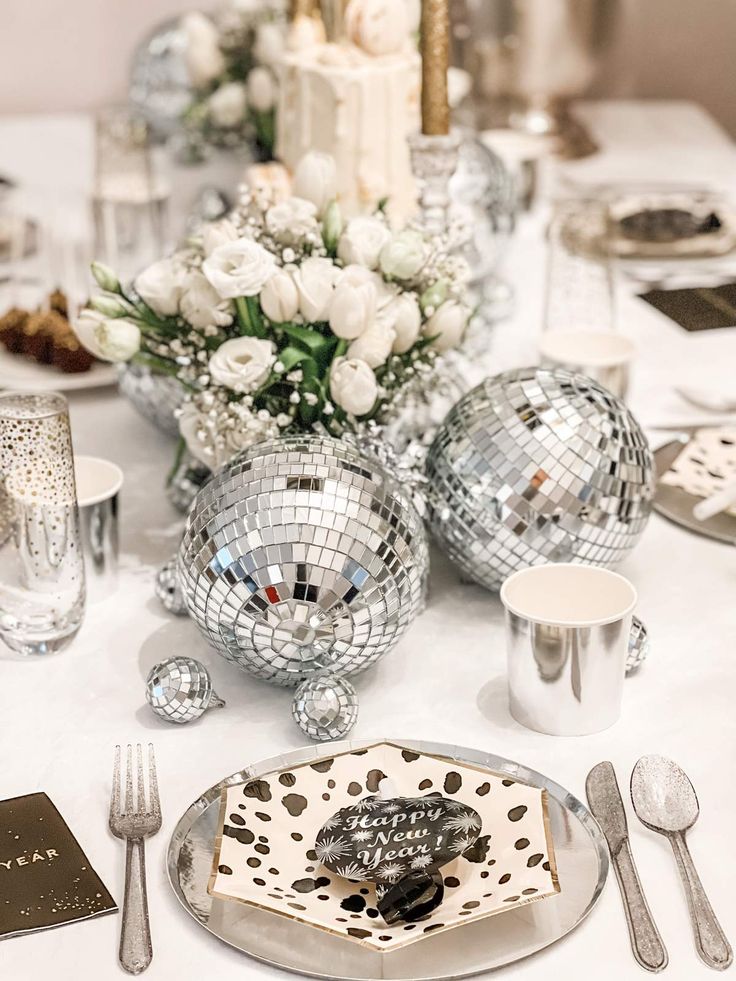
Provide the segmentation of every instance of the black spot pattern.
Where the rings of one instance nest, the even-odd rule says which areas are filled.
[[[260,820],[264,822],[271,822],[271,816],[264,812],[255,812],[255,816]]]
[[[357,893],[346,898],[341,901],[340,906],[342,909],[350,912],[359,913],[365,909],[367,905],[365,898]]]
[[[528,809],[525,805],[519,805],[509,810],[508,815],[509,820],[513,822],[517,822],[523,818]]]
[[[376,793],[378,790],[380,782],[387,776],[381,769],[371,769],[368,773],[366,783],[367,789],[372,793]]]
[[[364,939],[368,937],[372,936],[372,932],[361,928],[353,927],[348,927],[346,932],[351,936],[360,939]]]
[[[225,826],[223,830],[224,835],[233,838],[242,844],[251,844],[255,839],[254,835],[248,828],[238,828],[227,826]]]
[[[508,872],[499,878],[499,884],[504,884],[508,882],[511,878],[511,876]]]
[[[444,880],[445,886],[452,888],[459,887],[461,881],[457,877],[453,876],[447,876]]]
[[[222,864],[218,866],[218,872],[225,875],[232,875],[232,869],[227,865]]]
[[[491,834],[481,836],[467,849],[462,853],[462,857],[472,863],[480,863],[484,862],[488,853],[490,846],[490,842]]]
[[[528,847],[530,843],[528,838],[523,837],[516,840],[514,846],[516,850],[522,850]]]
[[[490,790],[490,782],[485,782],[479,786],[476,790],[476,794],[479,796],[484,796],[488,794]]]
[[[270,786],[266,780],[258,780],[252,781],[244,786],[243,791],[244,796],[251,798],[256,798],[264,802],[270,801],[272,797]]]
[[[403,759],[408,763],[413,762],[420,758],[419,754],[408,750],[402,750],[401,753]]]
[[[527,867],[531,868],[536,866],[542,861],[543,857],[543,853],[537,853],[530,856],[527,861]]]
[[[462,777],[457,771],[451,771],[446,774],[444,785],[444,791],[449,794],[456,794],[462,785]]]
[[[360,796],[362,792],[362,788],[360,784],[354,781],[349,783],[347,791],[350,796]]]
[[[418,785],[418,790],[425,790],[431,788],[433,784],[432,780],[428,779],[423,779]]]
[[[311,892],[329,885],[331,880],[328,877],[322,876],[317,878],[305,878],[297,880],[291,883],[291,887],[297,892],[303,894]]]
[[[270,854],[270,848],[266,845],[262,843],[258,843],[254,846],[254,850],[264,855]]]
[[[328,772],[332,767],[334,763],[334,758],[329,758],[331,759],[322,760],[312,764],[310,764],[311,768],[317,772],[322,773]]]
[[[299,794],[292,793],[287,795],[282,798],[282,803],[292,817],[299,817],[307,807],[308,803],[305,797]]]
[[[247,865],[252,868],[258,868],[261,864],[261,860],[252,856],[247,859]]]
[[[279,782],[284,786],[289,787],[293,787],[296,782],[296,776],[292,773],[286,772],[279,775]]]
[[[230,821],[234,824],[241,827],[245,825],[245,819],[240,815],[236,813],[230,814]]]

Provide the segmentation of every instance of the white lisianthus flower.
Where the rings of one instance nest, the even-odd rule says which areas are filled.
[[[351,340],[358,338],[375,323],[377,308],[377,297],[375,287],[371,281],[365,281],[354,285],[346,280],[338,284],[332,297],[329,310],[329,322],[332,332],[338,337]]]
[[[294,244],[301,241],[311,234],[318,232],[318,223],[316,217],[316,207],[312,202],[296,197],[291,197],[281,203],[274,205],[267,210],[265,218],[267,230],[279,242],[285,244]]]
[[[182,290],[183,280],[183,271],[180,265],[172,258],[164,258],[147,267],[135,280],[134,285],[136,291],[143,301],[157,314],[163,317],[176,315]]]
[[[373,323],[355,340],[350,345],[347,352],[348,359],[356,359],[364,361],[372,368],[376,368],[384,364],[391,353],[395,337],[395,328],[384,320],[378,320]]]
[[[394,353],[401,354],[411,349],[419,337],[421,326],[421,314],[418,302],[414,294],[408,293],[402,293],[393,300],[386,313],[387,317],[394,327],[395,335],[392,348]]]
[[[217,247],[202,264],[202,271],[221,298],[249,297],[258,295],[276,268],[275,259],[264,247],[251,239],[243,238]]]
[[[299,293],[299,310],[307,323],[327,320],[329,313],[337,272],[337,268],[330,259],[319,257],[311,257],[303,261],[294,275],[294,279]]]
[[[364,415],[372,410],[378,395],[378,385],[373,370],[365,361],[340,357],[332,363],[330,374],[330,394],[333,402],[349,413],[358,416]]]
[[[206,258],[218,247],[237,240],[240,236],[237,229],[231,220],[226,217],[217,221],[209,223],[205,226],[202,234],[203,242],[203,250]]]
[[[131,359],[140,349],[141,334],[137,325],[122,317],[108,318],[98,311],[85,307],[73,325],[74,331],[81,344],[97,358],[110,362],[125,362]]]
[[[409,9],[406,3],[397,3],[393,0],[350,0],[345,12],[345,32],[350,41],[370,55],[378,56],[391,54],[400,51],[406,44],[410,33],[409,16]]]
[[[245,336],[225,341],[210,358],[208,370],[213,380],[233,391],[243,394],[255,391],[268,377],[276,358],[274,342],[268,340]]]
[[[257,27],[253,53],[257,61],[265,65],[273,65],[279,60],[285,49],[285,42],[284,29],[276,22],[264,22]]]
[[[225,128],[233,128],[239,126],[243,121],[245,117],[247,106],[246,90],[244,85],[238,82],[228,82],[215,90],[209,98],[207,104],[210,117],[217,126]]]
[[[390,240],[381,250],[379,261],[380,268],[384,275],[399,279],[410,279],[416,275],[425,263],[425,242],[423,236],[417,231],[410,229],[406,229],[393,235]]]
[[[283,323],[293,320],[299,310],[299,292],[291,275],[283,270],[277,270],[264,286],[259,298],[261,307],[266,316],[274,323]]]
[[[385,223],[377,217],[365,216],[358,216],[349,221],[339,240],[337,252],[339,257],[345,265],[352,264],[358,264],[374,270],[377,266],[382,248],[389,241],[391,234]]]
[[[310,201],[315,205],[318,216],[322,216],[330,203],[337,197],[337,177],[335,160],[331,155],[317,151],[311,151],[302,157],[297,165],[294,175],[294,193],[299,197]]]
[[[192,85],[197,89],[206,85],[222,74],[225,68],[225,59],[219,47],[218,31],[212,21],[202,13],[192,12],[183,17],[181,22],[185,40],[185,62]]]
[[[247,98],[252,109],[257,112],[266,112],[272,109],[275,103],[277,94],[275,77],[268,68],[261,66],[256,66],[249,73],[247,79]]]
[[[185,279],[179,306],[181,315],[195,328],[201,330],[209,326],[223,327],[231,323],[233,319],[232,302],[228,299],[222,299],[204,275],[198,271],[191,271]]]
[[[431,343],[431,347],[441,352],[457,346],[460,342],[464,333],[469,317],[469,309],[455,300],[447,300],[432,314],[424,325],[423,332],[426,337],[434,338]]]

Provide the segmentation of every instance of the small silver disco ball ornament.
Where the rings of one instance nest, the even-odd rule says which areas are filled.
[[[451,558],[469,578],[495,591],[517,569],[549,562],[576,562],[606,567],[618,563],[637,544],[651,512],[654,489],[653,459],[643,432],[623,402],[588,377],[561,369],[531,367],[506,372],[484,381],[455,404],[436,437],[427,456],[430,527]]]
[[[644,623],[635,615],[632,618],[632,626],[629,640],[626,664],[626,676],[631,675],[638,669],[649,656],[650,648],[650,641],[647,629]]]
[[[144,364],[131,363],[120,366],[118,377],[119,390],[130,402],[136,411],[162,432],[179,439],[179,427],[176,411],[182,405],[185,395],[185,390],[180,382],[174,377],[157,372]]]
[[[297,688],[292,701],[292,715],[299,728],[313,740],[325,741],[343,738],[352,730],[358,718],[358,699],[355,687],[347,680],[330,674],[307,679]]]
[[[152,668],[146,680],[146,698],[153,711],[166,721],[179,724],[185,724],[197,719],[209,709],[222,707],[226,704],[214,691],[208,671],[199,661],[188,657],[170,657]]]
[[[180,17],[175,17],[159,25],[140,42],[133,55],[129,88],[129,97],[131,105],[136,108],[147,121],[154,136],[159,139],[166,139],[180,129],[182,116],[194,96],[185,59],[186,40]]]
[[[368,668],[395,645],[421,607],[428,568],[428,548],[423,524],[404,487],[376,462],[346,442],[313,434],[283,437],[257,444],[241,453],[202,488],[193,502],[179,553],[179,577],[191,616],[217,652],[256,676],[283,686],[296,686],[305,679],[328,671],[347,677]]]
[[[187,605],[180,587],[176,562],[176,556],[164,564],[157,574],[155,585],[155,594],[166,610],[174,615],[182,616],[187,614]]]

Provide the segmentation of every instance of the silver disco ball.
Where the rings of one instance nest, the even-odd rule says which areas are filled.
[[[618,563],[637,543],[649,518],[654,490],[653,459],[643,432],[623,402],[588,377],[565,370],[533,367],[510,371],[484,381],[455,404],[431,446],[427,461],[430,527],[453,560],[469,578],[495,591],[511,573],[528,566],[550,562],[576,562],[606,567]]]
[[[190,613],[209,642],[225,657],[257,676],[280,685],[293,686],[326,670],[345,677],[367,668],[394,646],[420,609],[428,567],[428,549],[423,523],[403,487],[376,462],[341,440],[311,434],[284,437],[255,445],[240,454],[199,491],[191,508],[179,554],[179,575]]]
[[[159,139],[166,139],[180,129],[182,116],[192,101],[193,93],[185,58],[186,39],[179,16],[159,25],[139,43],[134,53],[131,66],[129,97],[131,105],[137,109],[147,121],[154,136]]]

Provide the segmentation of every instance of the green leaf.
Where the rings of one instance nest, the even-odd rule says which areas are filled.
[[[263,319],[258,299],[254,296],[245,298],[246,305],[255,336],[262,338],[266,337],[267,333]]]
[[[293,324],[288,324],[283,327],[285,333],[294,341],[300,344],[310,352],[316,354],[320,352],[330,343],[331,339],[310,328],[305,327]]]
[[[308,361],[312,361],[311,355],[307,352],[292,346],[288,346],[279,353],[277,360],[283,364],[285,372],[289,372],[298,365]]]

